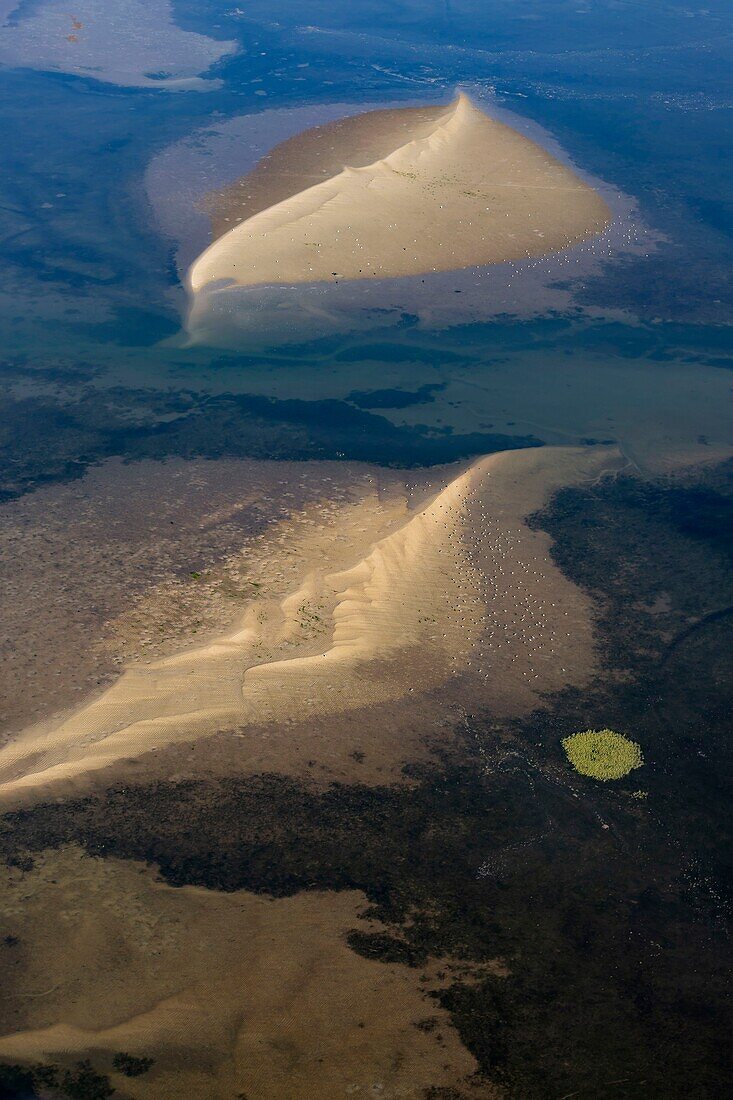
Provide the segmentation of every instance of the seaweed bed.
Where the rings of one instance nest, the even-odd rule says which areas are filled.
[[[173,394],[119,387],[100,392],[89,389],[83,394],[60,403],[48,397],[31,396],[18,399],[5,395],[0,413],[0,502],[15,498],[42,484],[80,478],[91,464],[113,456],[135,459],[246,457],[264,459],[334,459],[357,460],[406,467],[434,465],[501,450],[538,446],[543,442],[537,437],[485,432],[454,434],[445,429],[437,432],[420,425],[396,426],[384,417],[339,400],[280,400],[256,395],[224,394],[215,396],[189,391]]]
[[[452,980],[432,993],[446,1008],[484,1075],[521,1100],[576,1096],[713,1098],[727,1092],[727,989],[730,831],[729,802],[732,684],[726,662],[726,618],[733,603],[731,465],[687,481],[648,482],[626,477],[562,491],[532,523],[552,533],[556,561],[595,601],[604,669],[588,690],[563,692],[522,721],[497,723],[487,714],[469,715],[450,745],[436,748],[433,765],[407,769],[409,782],[379,788],[338,784],[325,791],[274,774],[213,782],[155,783],[6,814],[0,834],[3,858],[23,867],[40,849],[75,842],[94,855],[149,860],[171,885],[194,884],[221,891],[244,888],[280,897],[307,889],[363,889],[370,902],[367,914],[386,923],[384,932],[353,929],[349,946],[368,957],[419,968],[437,956]],[[566,761],[560,740],[575,731],[610,726],[641,744],[645,766],[617,782],[600,784],[576,774]],[[500,958],[509,974],[485,964]]]

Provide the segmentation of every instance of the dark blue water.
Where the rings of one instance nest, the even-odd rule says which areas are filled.
[[[454,3],[249,4],[242,9],[215,2],[173,4],[177,27],[197,34],[238,46],[208,70],[202,62],[201,91],[169,91],[165,64],[146,87],[120,86],[114,76],[42,71],[45,60],[13,55],[12,27],[44,14],[42,2],[17,7],[5,29],[0,115],[5,150],[0,199],[4,268],[0,321],[9,399],[59,401],[79,420],[78,402],[115,386],[120,403],[151,408],[145,392],[246,393],[283,399],[344,401],[352,391],[434,387],[424,433],[476,433],[485,422],[508,434],[536,434],[546,442],[614,435],[640,454],[639,430],[618,425],[620,409],[611,408],[603,425],[608,388],[623,392],[666,432],[670,415],[660,407],[679,398],[684,426],[673,429],[672,447],[690,448],[700,436],[717,445],[727,441],[719,410],[729,391],[733,305],[730,274],[732,105],[730,7],[720,3],[698,10],[666,4],[536,3]],[[343,103],[432,102],[450,97],[461,84],[553,137],[576,166],[636,203],[636,220],[654,243],[643,255],[614,255],[587,278],[568,284],[571,305],[536,303],[533,317],[526,316],[526,301],[487,321],[411,325],[409,316],[357,338],[334,334],[284,352],[273,333],[273,354],[240,355],[174,346],[185,305],[173,242],[161,232],[144,186],[145,172],[156,156],[199,131],[255,112]],[[135,11],[124,33],[109,30],[109,55],[135,70]],[[55,475],[52,431],[43,432],[48,461],[35,459],[36,475]],[[125,449],[125,441],[102,416],[103,449]],[[63,461],[85,461],[85,447],[62,445]],[[569,390],[566,413],[559,418],[552,404],[559,388]],[[513,388],[494,376],[497,363],[512,373]],[[396,426],[423,419],[388,413]],[[467,397],[466,386],[479,382],[483,396]],[[399,457],[385,445],[384,461]]]

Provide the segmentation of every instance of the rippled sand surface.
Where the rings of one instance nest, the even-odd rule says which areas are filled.
[[[108,691],[64,721],[31,727],[0,751],[1,793],[21,797],[175,744],[232,731],[239,744],[239,771],[249,758],[251,768],[283,767],[285,758],[298,758],[292,747],[317,720],[359,711],[363,716],[381,705],[428,699],[438,689],[448,689],[437,710],[455,702],[490,704],[495,713],[515,714],[535,705],[539,693],[583,681],[593,666],[592,626],[585,598],[550,562],[547,536],[529,529],[525,520],[559,485],[596,477],[620,465],[614,448],[543,448],[492,455],[451,476],[427,502],[410,500],[377,509],[367,497],[361,507],[343,512],[354,557],[347,568],[327,569],[333,527],[312,533],[326,551],[319,567],[307,569],[283,599],[253,599],[237,628],[198,647],[148,664],[133,664]]]

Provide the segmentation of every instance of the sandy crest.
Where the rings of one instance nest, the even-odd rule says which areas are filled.
[[[167,746],[235,730],[245,759],[250,750],[253,766],[279,768],[282,743],[294,741],[307,722],[404,701],[435,697],[437,709],[486,704],[498,714],[518,713],[534,706],[540,692],[583,681],[593,667],[592,621],[587,599],[551,564],[547,535],[529,530],[523,519],[561,485],[598,476],[620,464],[614,448],[542,448],[488,456],[455,476],[427,504],[407,513],[398,529],[385,535],[385,512],[363,515],[365,553],[347,570],[314,569],[283,600],[254,600],[236,631],[200,647],[150,664],[131,667],[105,694],[59,724],[33,727],[0,751],[0,794],[13,800]]]
[[[478,110],[464,94],[439,114],[410,111],[410,125],[396,122],[402,111],[374,112],[384,115],[382,155],[368,165],[344,168],[333,176],[254,213],[214,242],[190,267],[188,280],[194,303],[189,327],[195,329],[201,293],[225,293],[228,287],[385,278],[519,260],[567,248],[602,231],[611,217],[606,203],[591,187],[534,142]],[[342,126],[335,139],[351,150],[347,127]],[[266,164],[254,182],[261,191]],[[372,128],[370,149],[377,141]],[[274,162],[282,175],[281,157]]]

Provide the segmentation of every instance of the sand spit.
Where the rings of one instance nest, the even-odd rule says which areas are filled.
[[[187,887],[176,890],[156,882],[153,871],[133,862],[92,859],[74,847],[39,856],[31,873],[2,870],[2,928],[20,940],[14,949],[20,964],[7,974],[0,1018],[0,1058],[10,1061],[69,1063],[86,1056],[109,1077],[121,1096],[145,1100],[169,1100],[173,1097],[224,1100],[246,1095],[259,1100],[374,1095],[420,1099],[429,1087],[457,1085],[476,1067],[441,1008],[422,991],[439,984],[429,963],[423,970],[368,960],[350,950],[344,939],[349,929],[380,930],[357,919],[367,900],[358,892],[329,893],[310,892],[279,901],[242,892],[223,894]],[[131,1080],[112,1072],[112,1056],[120,1050],[156,1059],[152,1071]],[[414,1025],[428,1017],[441,1025],[429,1032]],[[489,1088],[470,1089],[471,1097],[494,1096]]]
[[[238,744],[238,770],[281,767],[283,752],[302,769],[290,745],[321,719],[358,711],[362,722],[379,706],[436,697],[436,712],[487,704],[498,714],[515,714],[536,705],[539,692],[582,682],[594,667],[590,609],[584,596],[550,563],[548,536],[530,530],[523,520],[563,484],[596,477],[620,464],[617,452],[610,448],[547,448],[503,453],[483,458],[449,480],[426,507],[421,504],[391,533],[384,535],[385,513],[376,512],[370,531],[367,513],[363,539],[373,547],[349,568],[331,572],[322,567],[309,572],[282,600],[254,600],[236,630],[201,647],[150,664],[131,667],[105,694],[60,724],[33,727],[0,751],[0,793],[13,800],[170,745],[230,731]],[[410,759],[409,740],[403,747],[402,759]]]
[[[278,148],[241,182],[241,214],[229,188],[222,201],[229,214],[221,215],[222,196],[214,196],[214,230],[222,229],[226,218],[243,219],[206,249],[188,271],[188,287],[193,299],[188,328],[194,335],[219,297],[234,288],[381,279],[468,268],[530,258],[564,250],[602,232],[611,218],[603,197],[539,145],[482,112],[462,93],[449,108],[388,110],[361,115],[330,127],[318,128]],[[319,182],[311,182],[349,159],[354,162]],[[262,208],[271,173],[273,202]],[[306,187],[290,194],[296,179]]]

